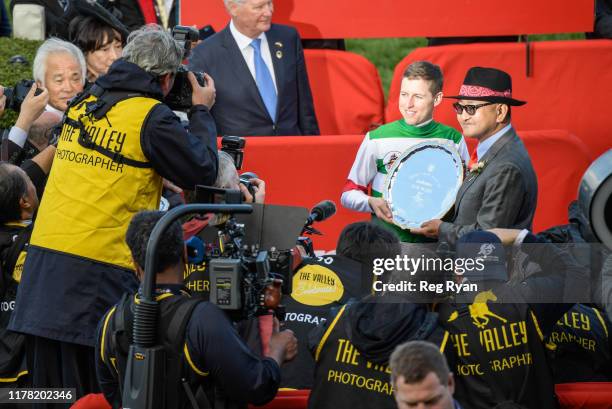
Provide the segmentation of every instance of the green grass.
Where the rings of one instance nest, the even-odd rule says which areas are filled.
[[[426,46],[427,42],[422,36],[417,38],[398,38],[376,39],[347,39],[346,44],[347,50],[364,56],[372,62],[377,68],[381,78],[383,90],[385,94],[385,99],[388,95],[388,92],[395,66],[407,55],[415,48]],[[528,40],[533,41],[570,40],[584,39],[584,33],[569,33],[567,34],[530,35]]]
[[[567,33],[563,34],[549,34],[529,35],[529,41],[545,41],[568,40],[576,40],[585,39],[584,33]]]
[[[346,39],[346,50],[362,55],[372,62],[377,68],[381,79],[386,98],[393,74],[393,70],[398,63],[415,48],[426,46],[427,42],[425,38],[421,37],[419,38],[396,38],[374,39]]]
[[[32,64],[34,56],[40,42],[8,38],[0,38],[0,85],[8,88],[13,86],[22,79],[32,79]],[[0,128],[5,128],[14,124],[17,115],[12,111],[6,110],[0,121]],[[11,64],[7,61],[14,55],[21,55],[28,61],[28,65],[16,64]]]

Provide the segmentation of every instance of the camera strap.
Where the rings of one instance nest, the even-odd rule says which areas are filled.
[[[179,303],[170,315],[164,317],[166,321],[164,327],[166,328],[163,345],[166,349],[169,362],[166,366],[167,387],[176,389],[167,389],[166,394],[168,401],[178,405],[180,394],[179,387],[184,393],[189,405],[194,409],[199,409],[198,400],[194,395],[187,378],[188,369],[184,363],[185,358],[183,349],[186,337],[185,332],[193,312],[202,299],[182,297],[176,301]],[[130,342],[132,342],[134,318],[132,309],[134,296],[125,293],[122,297],[113,316],[112,329],[110,336],[110,345],[115,354],[117,364],[115,368],[120,379],[124,379]],[[119,387],[122,395],[122,388],[123,382],[119,382]],[[158,322],[158,331],[162,331],[159,326]]]
[[[83,117],[87,118],[93,122],[97,121],[104,117],[117,103],[130,98],[144,96],[140,93],[121,91],[108,91],[94,84],[88,92],[79,98],[79,102],[84,101],[90,94],[98,98],[93,102],[84,102],[86,107],[85,112],[79,116],[77,120],[65,116],[65,123],[80,130],[78,140],[79,145],[87,149],[93,150],[109,158],[114,162],[138,168],[151,168],[151,163],[136,160],[128,158],[120,153],[112,151],[96,144],[94,142],[83,123]]]

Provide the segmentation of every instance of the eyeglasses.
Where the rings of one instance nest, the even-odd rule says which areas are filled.
[[[478,109],[482,107],[495,104],[496,103],[491,102],[478,105],[462,105],[458,103],[454,103],[453,106],[454,109],[457,114],[460,115],[464,112],[462,111],[465,110],[467,114],[471,116],[475,114],[477,110]]]

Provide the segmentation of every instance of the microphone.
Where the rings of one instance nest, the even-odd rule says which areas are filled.
[[[310,214],[307,219],[306,226],[310,225],[315,222],[323,221],[334,215],[336,212],[336,206],[334,202],[330,200],[324,200],[319,203],[312,209]]]

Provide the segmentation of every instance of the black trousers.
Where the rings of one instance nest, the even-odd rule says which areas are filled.
[[[75,401],[87,394],[100,392],[95,372],[95,349],[84,345],[62,342],[36,336],[27,336],[26,343],[26,355],[31,384],[33,388],[76,388]],[[52,409],[66,409],[70,407],[71,403],[62,404],[56,403],[36,404],[32,408],[39,409],[45,408]]]

